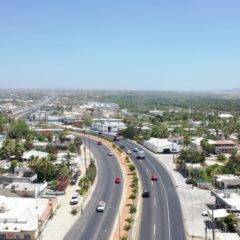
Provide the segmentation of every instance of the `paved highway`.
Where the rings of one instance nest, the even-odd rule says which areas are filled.
[[[181,208],[178,196],[174,185],[168,173],[164,167],[150,154],[146,151],[146,159],[138,160],[135,153],[130,154],[130,156],[133,160],[137,167],[143,184],[143,188],[149,190],[151,195],[150,198],[144,198],[143,205],[142,216],[139,235],[139,240],[186,240],[185,231],[182,216]],[[120,142],[127,149],[133,150],[136,146],[140,150],[145,150],[130,141],[126,140],[121,140]],[[151,176],[154,174],[158,175],[160,178],[156,182],[151,181]]]
[[[108,148],[103,145],[97,145],[97,142],[91,140],[91,150],[97,162],[98,168],[98,179],[97,183],[96,188],[89,202],[82,215],[75,224],[65,237],[64,240],[106,240],[110,239],[111,234],[114,224],[115,220],[119,217],[118,212],[122,195],[123,189],[123,183],[115,185],[114,181],[116,176],[120,176],[123,181],[122,174],[119,164],[114,156],[108,156]],[[96,210],[97,203],[101,200],[106,201],[106,207],[104,213],[97,213]]]

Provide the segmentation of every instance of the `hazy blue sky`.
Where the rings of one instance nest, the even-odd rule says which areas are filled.
[[[88,89],[143,89],[176,90],[219,89],[240,87],[240,0],[112,0],[86,0],[66,1],[56,0],[28,1],[24,0],[16,1],[5,0],[0,2],[0,88],[47,88]]]

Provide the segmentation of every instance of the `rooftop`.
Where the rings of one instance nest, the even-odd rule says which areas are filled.
[[[21,198],[15,198],[0,196],[0,231],[16,231],[27,230],[29,231],[37,229],[38,225],[38,216],[42,215],[42,214],[48,205],[48,199],[43,199]]]

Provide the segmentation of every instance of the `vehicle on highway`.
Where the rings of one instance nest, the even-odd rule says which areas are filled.
[[[70,201],[70,205],[74,205],[78,204],[80,199],[79,196],[80,195],[73,195]]]
[[[110,150],[108,153],[108,156],[113,156],[113,154]]]
[[[138,151],[137,155],[137,159],[145,159],[146,155],[145,157],[145,152],[143,151]]]
[[[98,140],[97,145],[102,145],[102,143],[103,142],[99,141]]]
[[[158,176],[156,175],[152,175],[151,180],[153,181],[157,181],[158,180]]]
[[[104,201],[99,201],[97,206],[96,209],[97,212],[104,212],[106,204]]]
[[[118,146],[122,149],[126,148],[125,147],[125,146],[121,144],[121,145]]]
[[[120,177],[116,177],[115,180],[115,184],[120,184],[121,182],[121,178]]]
[[[146,189],[144,189],[142,195],[143,198],[149,198],[150,196],[150,192]]]
[[[133,152],[138,152],[139,151],[137,147],[136,146],[133,150]]]
[[[126,152],[127,154],[131,154],[132,152],[129,148]]]

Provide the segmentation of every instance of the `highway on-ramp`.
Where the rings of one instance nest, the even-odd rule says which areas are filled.
[[[118,220],[119,216],[119,208],[123,190],[123,182],[120,184],[114,184],[115,177],[119,176],[123,180],[121,169],[117,160],[114,156],[108,156],[109,149],[103,145],[97,145],[97,141],[90,140],[91,144],[91,150],[97,162],[98,170],[98,179],[95,190],[89,202],[84,211],[75,224],[67,234],[64,238],[64,240],[106,240],[110,239],[111,233],[114,226],[114,222]],[[96,212],[96,206],[100,200],[106,201],[106,207],[104,212],[100,213]]]
[[[135,153],[130,154],[130,156],[134,162],[138,170],[143,184],[143,188],[150,191],[150,198],[144,198],[143,202],[143,206],[141,219],[139,236],[138,240],[186,240],[185,232],[180,204],[175,185],[173,183],[169,174],[165,168],[159,163],[157,159],[140,146],[126,139],[122,139],[119,143],[127,149],[133,150],[134,148],[138,147],[139,150],[145,151],[146,158],[141,160],[137,159]],[[155,174],[159,176],[158,181],[151,181],[151,176]]]

